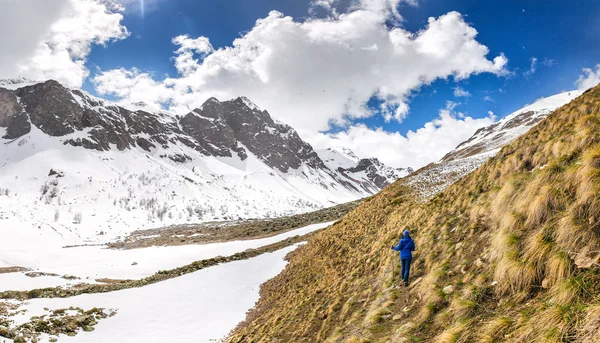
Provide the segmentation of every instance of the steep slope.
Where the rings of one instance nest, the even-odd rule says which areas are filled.
[[[181,117],[165,112],[149,110],[141,104],[123,107],[79,91],[66,88],[53,80],[38,84],[16,79],[0,87],[0,227],[21,231],[11,236],[22,240],[53,237],[64,244],[105,241],[121,237],[134,230],[190,222],[279,216],[303,212],[368,196],[380,189],[365,189],[360,183],[351,181],[326,167],[312,147],[301,139],[292,127],[272,120],[271,116],[244,97],[222,102],[211,98],[201,107]]]
[[[329,169],[338,173],[352,184],[357,184],[367,191],[375,193],[397,180],[408,175],[414,171],[412,168],[393,168],[382,163],[376,158],[359,158],[354,152],[347,148],[329,148],[316,151],[325,164]]]
[[[426,202],[419,201],[414,190],[404,178],[389,186],[295,252],[283,273],[263,285],[259,305],[229,339],[233,342],[599,342],[600,318],[600,126],[600,85],[557,110],[538,125],[506,147],[476,170]],[[390,249],[405,228],[411,229],[417,245],[413,269],[413,282],[409,288],[399,287],[398,256]]]
[[[428,165],[410,176],[408,182],[417,190],[422,198],[427,199],[435,195],[460,178],[473,171],[498,152],[501,148],[527,132],[556,109],[568,103],[582,94],[582,91],[574,90],[545,98],[541,98],[532,104],[524,107],[508,115],[496,123],[480,129],[468,140],[460,144],[439,161]]]

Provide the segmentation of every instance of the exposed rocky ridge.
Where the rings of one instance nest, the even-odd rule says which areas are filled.
[[[7,127],[5,138],[12,139],[19,137],[30,131],[30,125],[27,114],[21,110],[17,97],[12,92],[4,88],[0,88],[0,127]]]
[[[89,96],[77,90],[69,90],[53,80],[12,90],[0,88],[0,108],[10,108],[10,111],[1,111],[0,115],[8,117],[0,125],[7,128],[7,134],[4,138],[15,139],[30,132],[32,124],[48,135],[55,137],[65,137],[65,144],[103,151],[110,150],[113,144],[119,151],[138,146],[146,150],[159,145],[167,147],[169,141],[173,142],[183,134],[175,120],[169,116],[141,111],[132,111]],[[179,141],[186,142],[183,138]]]

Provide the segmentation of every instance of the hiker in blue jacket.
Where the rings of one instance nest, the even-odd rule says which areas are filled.
[[[409,283],[409,279],[410,267],[412,259],[412,253],[415,249],[415,245],[412,239],[408,230],[405,230],[403,234],[403,238],[399,241],[398,245],[392,247],[393,250],[400,251],[400,256],[402,268],[402,279],[407,287]]]

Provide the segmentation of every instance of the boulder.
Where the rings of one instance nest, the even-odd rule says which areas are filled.
[[[452,294],[454,290],[453,287],[453,285],[448,285],[443,288],[443,293],[446,294]]]
[[[547,289],[549,288],[549,281],[548,279],[544,279],[541,284],[542,288]]]
[[[56,178],[59,178],[64,177],[64,172],[53,169],[50,169],[48,176],[56,176]]]

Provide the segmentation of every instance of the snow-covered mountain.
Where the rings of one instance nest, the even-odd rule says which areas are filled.
[[[359,158],[351,149],[340,147],[327,149],[317,150],[317,153],[329,169],[337,172],[345,179],[354,184],[359,183],[363,188],[376,191],[381,189],[399,179],[408,175],[414,171],[411,167],[403,168],[395,168],[385,165],[376,158]]]
[[[566,92],[538,100],[532,104],[524,107],[510,114],[494,124],[480,129],[468,140],[460,144],[452,151],[442,158],[442,161],[451,161],[461,158],[483,154],[500,148],[508,144],[518,137],[524,134],[555,110],[563,105],[568,103],[583,93],[580,89],[575,91]]]
[[[189,222],[278,216],[307,211],[371,195],[400,175],[371,160],[371,165],[361,161],[340,171],[330,169],[308,143],[304,142],[292,127],[276,121],[244,96],[227,102],[211,98],[200,107],[183,116],[160,111],[153,112],[141,104],[122,106],[94,97],[81,91],[66,88],[54,81],[32,83],[26,80],[3,82],[0,88],[0,227],[33,228],[44,231],[53,231],[76,242],[107,240],[124,235],[133,230]],[[23,230],[22,238],[37,232]]]
[[[440,161],[424,167],[415,173],[407,177],[406,181],[420,190],[423,197],[428,198],[438,193],[463,176],[471,172],[480,166],[488,159],[498,153],[502,147],[509,144],[516,139],[527,132],[555,110],[580,96],[584,91],[574,90],[543,98],[512,113],[492,125],[479,129],[471,138],[460,144],[453,150],[443,157]]]

